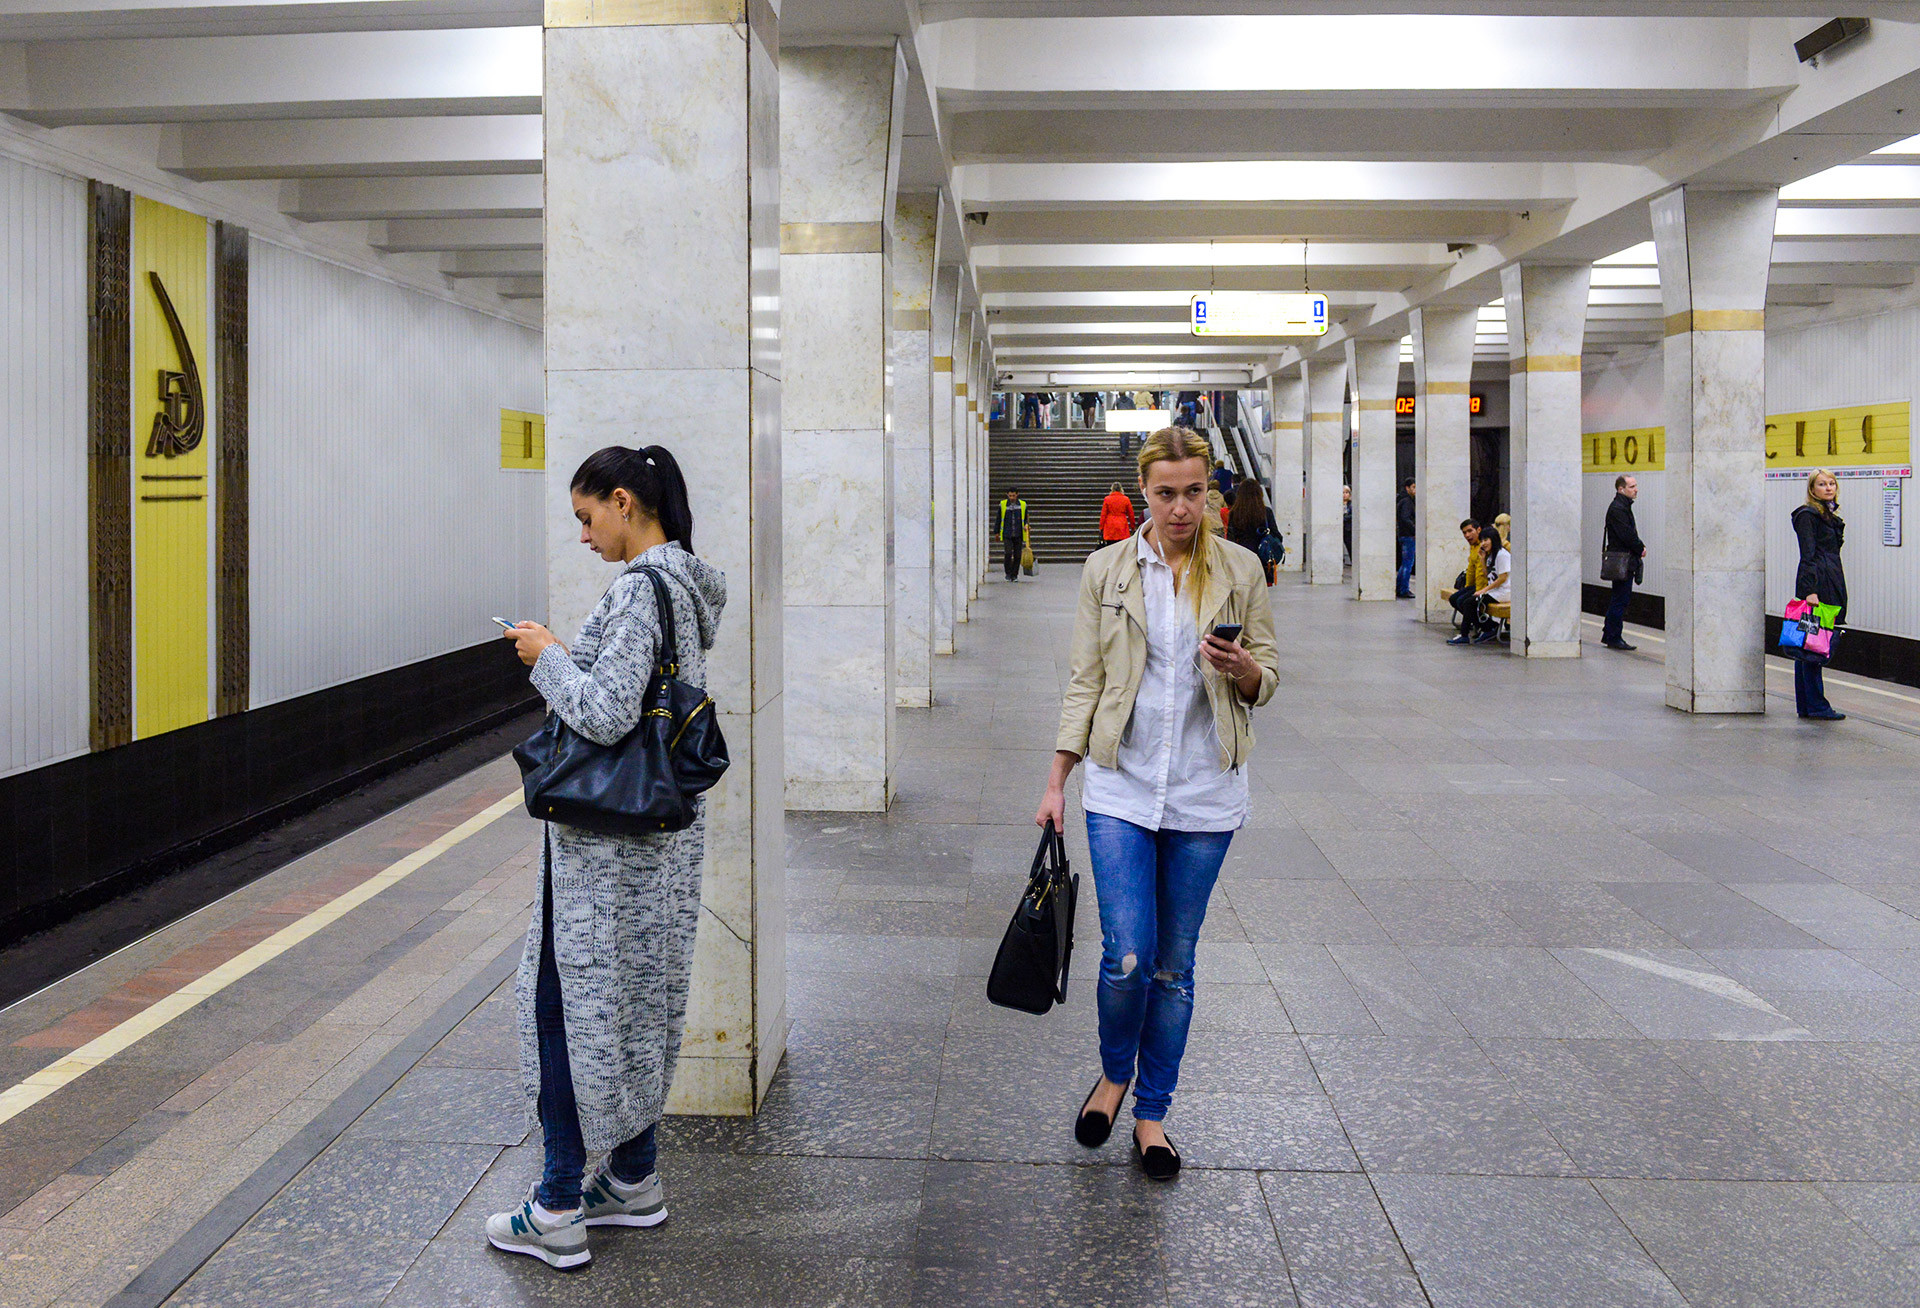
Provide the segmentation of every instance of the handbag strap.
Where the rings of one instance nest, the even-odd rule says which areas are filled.
[[[637,570],[646,576],[652,585],[664,632],[661,648],[656,652],[656,672],[665,677],[678,676],[678,651],[676,627],[671,601],[661,569],[648,564]]]

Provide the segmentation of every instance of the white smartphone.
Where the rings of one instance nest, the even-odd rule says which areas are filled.
[[[494,615],[491,620],[505,629],[510,631],[515,629],[516,624]]]

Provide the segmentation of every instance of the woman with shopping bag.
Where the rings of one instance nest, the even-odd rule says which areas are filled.
[[[1134,1088],[1134,1151],[1141,1168],[1155,1181],[1177,1176],[1181,1157],[1164,1130],[1194,1009],[1194,954],[1210,894],[1233,834],[1247,819],[1251,708],[1269,701],[1277,685],[1278,657],[1265,575],[1255,554],[1221,539],[1216,514],[1207,506],[1209,455],[1206,439],[1188,428],[1166,428],[1148,437],[1138,457],[1140,484],[1149,512],[1140,532],[1092,554],[1084,567],[1056,751],[1036,823],[1064,827],[1066,782],[1075,765],[1087,760],[1083,802],[1104,941],[1096,990],[1102,1072],[1075,1119],[1075,1137],[1087,1148],[1105,1144],[1130,1085]]]
[[[1835,627],[1846,620],[1847,590],[1840,555],[1846,526],[1838,513],[1838,482],[1833,471],[1821,467],[1808,475],[1806,501],[1792,511],[1791,519],[1798,542],[1800,555],[1795,580],[1795,596],[1817,609],[1824,604],[1838,607]],[[1845,714],[1834,710],[1824,694],[1822,667],[1824,660],[1803,655],[1795,660],[1796,707],[1800,718],[1830,721],[1844,720]]]

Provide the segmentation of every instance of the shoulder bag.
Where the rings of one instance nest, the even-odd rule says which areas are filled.
[[[1607,582],[1618,582],[1632,579],[1633,573],[1634,555],[1629,551],[1611,549],[1612,541],[1609,533],[1603,531],[1603,550],[1600,569],[1601,580]]]
[[[713,786],[730,765],[713,702],[703,690],[678,679],[676,630],[669,594],[657,568],[640,568],[652,584],[661,618],[662,635],[639,723],[620,741],[608,747],[586,740],[550,711],[543,728],[512,752],[522,771],[527,809],[532,816],[603,834],[629,835],[683,830],[695,820],[697,796]]]
[[[988,981],[987,996],[993,1004],[1041,1015],[1066,998],[1079,876],[1070,875],[1063,838],[1054,824],[1048,821],[1033,860],[1027,886],[999,946]]]

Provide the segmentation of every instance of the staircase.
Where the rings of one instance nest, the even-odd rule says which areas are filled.
[[[1001,503],[1008,488],[1016,489],[1029,508],[1031,543],[1038,563],[1078,563],[1100,545],[1099,516],[1101,502],[1116,480],[1133,499],[1136,514],[1144,516],[1144,504],[1137,490],[1138,474],[1134,458],[1120,455],[1120,436],[1102,431],[994,429],[990,433],[990,481],[992,496],[988,519],[989,539],[996,567],[1000,548],[993,536]],[[1137,454],[1140,444],[1137,436],[1131,448]]]

